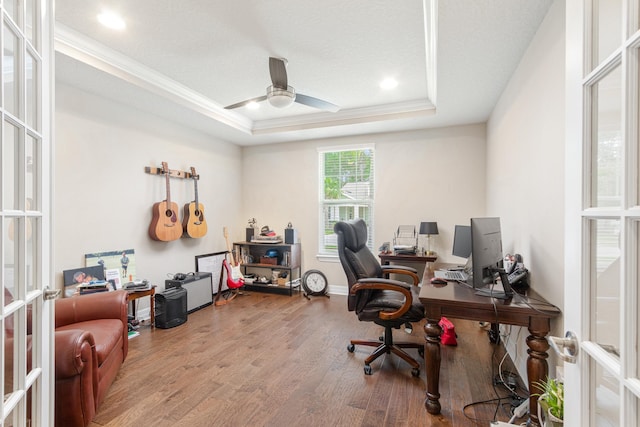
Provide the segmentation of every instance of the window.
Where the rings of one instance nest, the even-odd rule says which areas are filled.
[[[334,232],[334,224],[339,221],[361,218],[367,223],[368,231],[368,247],[372,249],[373,241],[374,173],[374,145],[353,146],[337,149],[322,149],[319,153],[320,186],[319,190],[320,208],[320,226],[319,253],[327,255],[337,255],[337,237]]]

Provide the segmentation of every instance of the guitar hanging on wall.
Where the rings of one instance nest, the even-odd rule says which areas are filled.
[[[149,235],[153,240],[164,241],[170,241],[179,239],[182,235],[183,231],[181,224],[178,220],[178,207],[176,203],[171,201],[170,194],[169,171],[167,162],[162,162],[162,172],[165,176],[166,180],[166,200],[159,202],[153,204],[152,211],[153,215],[151,223],[149,227]]]
[[[192,238],[202,238],[207,232],[207,224],[204,215],[204,206],[198,202],[198,188],[197,183],[199,179],[199,175],[197,175],[194,167],[191,167],[191,177],[194,182],[194,186],[195,200],[192,202],[184,205],[183,224],[183,228],[186,235]]]

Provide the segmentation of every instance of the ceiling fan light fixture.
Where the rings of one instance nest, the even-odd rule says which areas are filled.
[[[273,106],[277,108],[285,108],[289,106],[294,102],[296,97],[295,91],[292,86],[287,86],[286,90],[269,86],[267,89],[267,99],[269,103]]]

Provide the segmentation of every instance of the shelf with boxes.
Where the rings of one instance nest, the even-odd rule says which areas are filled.
[[[292,296],[295,289],[300,290],[301,264],[301,243],[283,243],[247,242],[234,242],[234,251],[240,258],[242,272],[245,277],[245,288],[252,290],[279,293],[286,293]]]

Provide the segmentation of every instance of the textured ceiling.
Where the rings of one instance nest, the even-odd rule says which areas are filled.
[[[429,90],[427,77],[428,39],[425,24],[432,2],[419,0],[385,1],[359,0],[293,0],[265,1],[183,0],[179,2],[160,2],[156,0],[57,0],[56,5],[56,77],[59,82],[111,98],[242,145],[480,122],[485,121],[550,5],[552,0],[450,0],[437,2],[437,68]],[[302,93],[327,100],[342,107],[338,113],[328,113],[298,104],[279,110],[263,102],[259,110],[224,110],[223,106],[263,95],[270,84],[268,56],[286,57],[289,84]],[[124,32],[115,32],[99,26],[95,17],[104,7],[121,13],[128,24]],[[388,75],[397,78],[400,84],[394,91],[382,91],[377,84]]]

